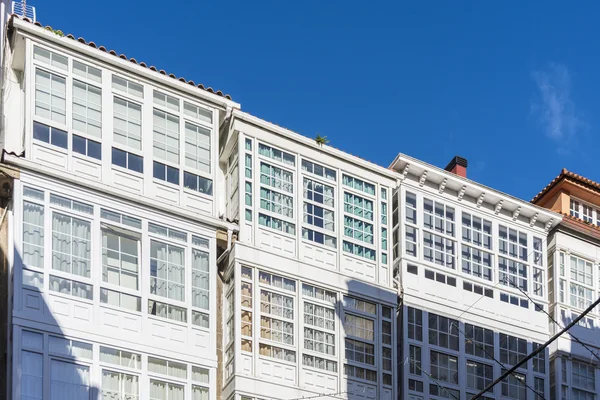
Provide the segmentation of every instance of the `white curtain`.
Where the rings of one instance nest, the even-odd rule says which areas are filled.
[[[89,399],[89,371],[88,367],[57,360],[52,360],[51,367],[51,400],[78,400]]]
[[[27,351],[22,351],[22,357],[21,366],[22,370],[21,381],[21,398],[27,400],[42,399],[43,379],[43,355]]]
[[[192,284],[193,306],[208,310],[209,308],[209,256],[207,252],[201,251],[194,249],[192,253]]]
[[[90,257],[91,249],[91,227],[90,222],[76,218],[72,218],[72,232],[73,240],[72,244],[73,268],[73,273],[85,277],[90,277],[91,265]]]
[[[193,386],[192,389],[192,400],[209,400],[209,389],[207,388],[202,387],[198,386]]]
[[[165,382],[154,380],[150,380],[150,399],[153,400],[167,400],[167,383]]]
[[[90,223],[82,220],[58,213],[54,212],[52,216],[52,239],[53,261],[53,269],[86,277],[90,277]]]
[[[169,292],[168,297],[175,300],[181,301],[185,301],[185,272],[184,249],[169,245],[168,248],[168,258],[169,268],[168,272],[169,288]]]
[[[44,268],[44,207],[24,200],[23,207],[24,211],[23,218],[23,263],[26,265],[40,268]]]

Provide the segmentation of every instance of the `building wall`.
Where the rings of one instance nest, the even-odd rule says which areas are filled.
[[[420,177],[407,174],[393,200],[394,235],[400,240],[394,240],[395,269],[402,294],[403,311],[401,321],[404,341],[399,351],[399,363],[402,367],[400,395],[411,399],[460,398],[477,393],[502,373],[503,366],[510,367],[532,350],[534,344],[543,343],[550,337],[546,314],[536,310],[537,305],[548,311],[546,234],[543,228],[514,217],[511,213],[497,213],[494,208],[470,198],[459,196],[453,191],[440,190],[437,185],[420,184]],[[549,393],[548,351],[535,364],[530,362],[506,383],[497,385],[487,398],[500,398],[512,394],[514,398],[535,399],[536,392],[545,398]],[[518,354],[510,353],[517,348]],[[439,367],[443,361],[446,368]]]

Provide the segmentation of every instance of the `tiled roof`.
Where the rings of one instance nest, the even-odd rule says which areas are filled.
[[[570,225],[577,228],[584,233],[586,233],[600,239],[600,227],[590,222],[587,222],[579,218],[573,216],[567,213],[560,213],[559,211],[555,211],[564,216],[563,217],[562,224]]]
[[[531,203],[534,203],[538,200],[545,194],[557,183],[562,179],[566,177],[577,181],[578,182],[600,191],[600,183],[593,181],[578,174],[569,171],[565,168],[563,168],[560,174],[556,177],[543,189],[531,200]]]
[[[143,62],[139,62],[134,58],[128,58],[123,54],[119,54],[113,50],[108,50],[103,46],[98,46],[93,42],[87,42],[83,37],[76,38],[71,33],[63,36],[73,40],[75,40],[103,52],[107,53],[124,60],[128,60],[133,63],[140,66],[185,83],[187,83],[198,88],[230,100],[232,99],[229,94],[225,94],[219,90],[216,91],[210,87],[206,87],[201,84],[196,85],[196,83],[189,79],[189,81],[182,77],[177,77],[173,74],[169,74],[163,70],[159,70],[153,66],[147,66],[147,64]],[[55,31],[51,26],[44,26],[38,22],[33,22],[28,18],[20,16],[16,14],[12,14],[9,23],[10,28],[12,25],[13,17],[30,23],[43,29],[58,33],[62,36],[62,31]]]

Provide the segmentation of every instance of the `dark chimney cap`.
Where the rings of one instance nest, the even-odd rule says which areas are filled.
[[[461,166],[467,169],[468,163],[467,159],[464,158],[459,156],[455,156],[448,164],[445,168],[446,171],[452,171],[456,165]]]

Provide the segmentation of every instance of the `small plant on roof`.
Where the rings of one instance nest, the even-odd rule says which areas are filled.
[[[55,30],[50,27],[51,26],[46,26],[45,29],[51,32],[52,32],[58,36],[63,37],[64,37],[64,33],[60,30]]]
[[[321,135],[317,133],[315,140],[317,144],[321,146],[324,144],[328,144],[329,142],[329,140],[327,138],[327,136],[321,136]]]

